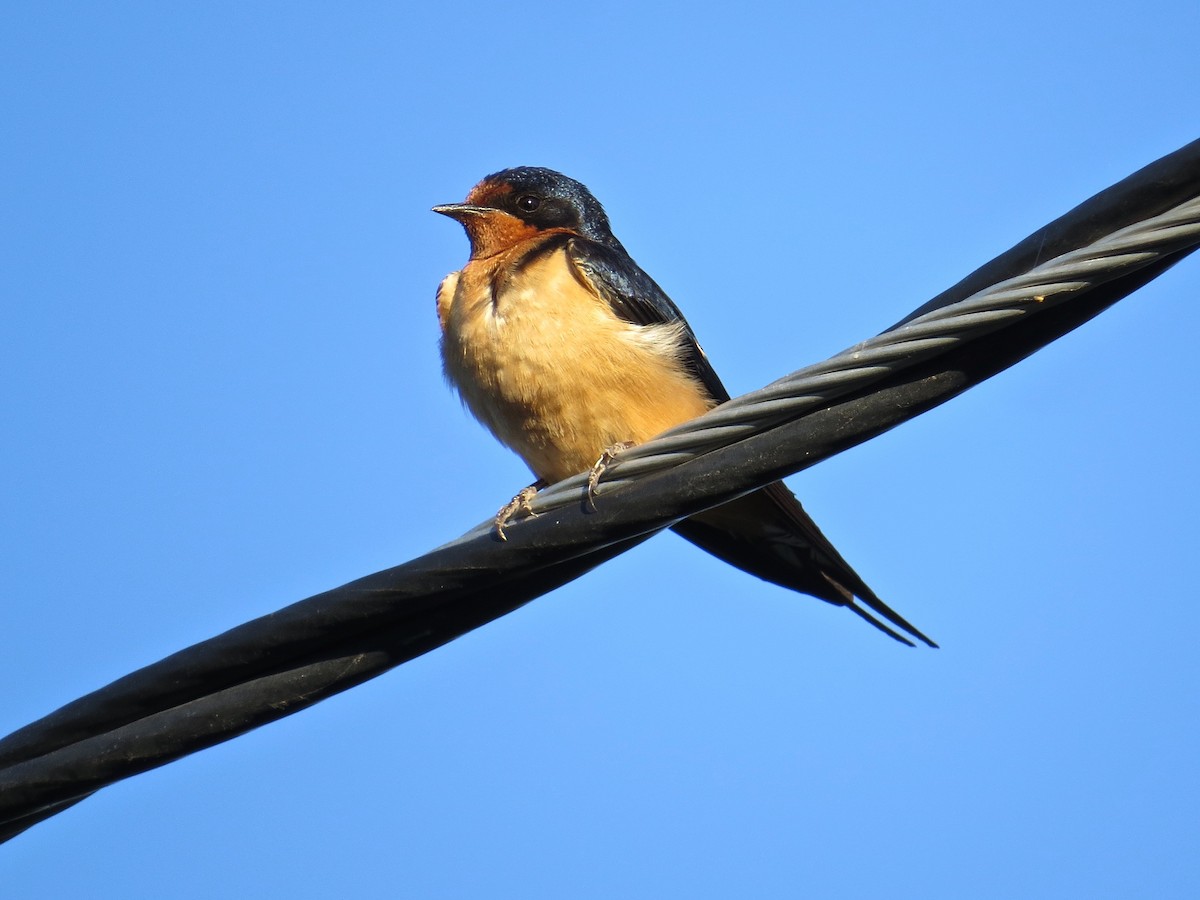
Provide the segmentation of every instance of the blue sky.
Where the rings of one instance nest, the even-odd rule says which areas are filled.
[[[1130,172],[1200,136],[1196,3],[851,6],[526,5],[462,4],[8,4],[0,37],[0,276],[6,313],[0,323],[0,562],[7,600],[0,606],[0,732],[8,732],[133,669],[304,596],[413,557],[473,527],[530,480],[526,470],[463,412],[441,379],[432,292],[467,256],[461,229],[427,211],[502,166],[551,165],[587,183],[607,206],[617,235],[685,311],[732,393],[745,392],[877,332],[1036,228]],[[868,584],[944,648],[907,651],[844,612],[751,579],[666,534],[517,613],[312,710],[108,790],[0,848],[0,876],[10,897],[327,897],[356,892],[409,897],[1193,897],[1200,893],[1195,548],[1199,259],[1190,259],[1095,322],[937,411],[790,480],[806,506]]]

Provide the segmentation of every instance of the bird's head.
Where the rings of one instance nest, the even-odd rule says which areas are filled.
[[[472,245],[472,258],[483,258],[502,252],[523,241],[549,231],[576,234],[602,244],[618,246],[602,206],[582,183],[549,169],[537,167],[519,167],[501,171],[486,177],[471,190],[463,203],[434,206],[433,211],[454,218],[464,226]]]

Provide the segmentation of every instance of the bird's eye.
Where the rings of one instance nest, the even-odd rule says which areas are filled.
[[[523,195],[517,199],[516,204],[519,209],[525,212],[535,212],[540,206],[542,201],[541,198],[535,195]]]

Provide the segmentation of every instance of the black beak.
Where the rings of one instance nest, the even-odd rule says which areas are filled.
[[[482,215],[496,211],[489,208],[467,204],[447,204],[432,207],[432,211],[449,217],[461,222],[474,216]]]

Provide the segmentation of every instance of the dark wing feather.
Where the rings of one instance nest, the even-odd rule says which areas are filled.
[[[696,545],[740,569],[768,581],[846,607],[896,640],[912,645],[897,628],[932,646],[936,645],[883,602],[849,566],[781,481],[675,525],[673,530]],[[578,236],[566,241],[567,254],[583,281],[623,319],[638,325],[684,323],[683,363],[719,404],[730,397],[680,311],[660,287],[618,246],[606,246]]]
[[[682,323],[685,329],[682,360],[690,373],[695,376],[716,402],[721,403],[731,398],[696,339],[684,316],[661,288],[625,252],[579,237],[573,237],[567,245],[568,256],[578,272],[595,293],[607,302],[618,317],[637,325],[649,325]]]
[[[935,648],[936,644],[882,601],[848,564],[782,481],[676,524],[673,529],[684,538],[730,564],[767,581],[850,609],[869,623],[904,644],[913,643],[897,630],[901,630]]]

